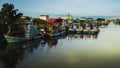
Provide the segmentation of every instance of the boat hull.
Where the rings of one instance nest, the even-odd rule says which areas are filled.
[[[83,30],[81,30],[77,29],[76,32],[78,34],[82,34],[83,32]]]
[[[46,38],[55,37],[62,35],[63,35],[67,32],[65,31],[61,31],[61,32],[50,34],[52,33],[49,33],[45,34],[45,36]]]
[[[31,37],[30,38],[24,37],[15,37],[5,36],[5,38],[8,44],[9,43],[16,43],[23,42],[31,40],[35,40],[38,39],[43,38],[43,35],[39,36]]]
[[[92,35],[97,35],[99,32],[99,30],[95,31],[93,31],[95,30],[91,31]]]
[[[95,30],[94,29],[92,30],[83,30],[83,34],[86,35],[97,35],[99,33],[99,29]]]

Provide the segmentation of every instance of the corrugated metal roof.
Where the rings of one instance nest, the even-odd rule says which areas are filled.
[[[59,21],[60,21],[64,20],[60,18],[51,18],[47,20],[49,21],[47,22],[54,23],[55,23]]]

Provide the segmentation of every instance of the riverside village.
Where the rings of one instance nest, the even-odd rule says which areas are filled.
[[[119,62],[120,64],[120,41],[119,43],[120,37],[120,17],[118,16],[81,16],[76,17],[70,13],[64,14],[63,16],[53,17],[52,16],[48,14],[42,14],[41,16],[40,14],[38,18],[34,18],[29,16],[27,16],[22,13],[20,13],[18,9],[16,9],[14,5],[10,3],[5,3],[0,7],[2,7],[0,11],[0,68],[60,68],[110,68],[118,68],[120,67]]]

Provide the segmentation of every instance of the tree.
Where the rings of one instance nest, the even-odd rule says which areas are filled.
[[[75,23],[79,23],[81,21],[79,20],[81,19],[77,18],[72,21]]]
[[[38,18],[34,18],[32,22],[35,24],[44,25],[48,25],[49,23],[49,22],[42,20]]]
[[[21,22],[21,17],[23,14],[22,13],[18,13],[18,9],[15,9],[13,4],[6,3],[2,5],[2,8],[0,14],[1,18],[3,19],[3,23],[8,25],[8,33],[7,31],[8,34],[15,31],[19,31],[17,29],[21,30],[22,32],[21,28],[21,24],[22,20]],[[14,27],[17,26],[18,26],[19,24],[19,27]]]

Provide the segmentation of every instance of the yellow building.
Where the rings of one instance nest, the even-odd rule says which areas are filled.
[[[43,20],[48,20],[49,19],[49,15],[40,15],[40,19]]]

